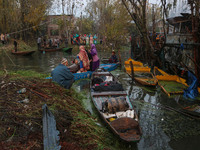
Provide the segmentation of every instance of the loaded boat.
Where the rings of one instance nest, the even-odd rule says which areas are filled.
[[[100,115],[103,119],[106,124],[110,127],[113,132],[123,140],[129,142],[136,142],[140,140],[142,133],[139,123],[137,114],[134,108],[131,103],[129,98],[126,92],[123,88],[122,86],[110,72],[106,71],[103,70],[105,69],[99,69],[93,73],[91,79],[91,83],[90,87],[91,91],[91,97],[94,104]]]

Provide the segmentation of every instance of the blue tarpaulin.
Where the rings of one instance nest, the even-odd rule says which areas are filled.
[[[48,108],[46,104],[45,103],[42,107],[43,111],[43,140],[44,150],[60,150],[61,148],[61,146],[59,144],[59,139],[60,139],[58,135],[59,135],[59,131],[56,128],[56,122],[54,116]]]
[[[197,95],[198,97],[198,88],[197,90],[198,86],[198,81],[195,75],[189,71],[188,72],[188,79],[187,84],[190,85],[185,91],[184,89],[184,96],[185,98],[189,98],[194,99]]]

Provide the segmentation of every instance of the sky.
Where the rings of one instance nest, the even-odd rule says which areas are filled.
[[[80,17],[81,13],[82,11],[84,15],[85,6],[86,7],[89,1],[93,1],[91,0],[71,0],[71,3],[75,2],[75,6],[73,14],[77,17]],[[62,5],[61,0],[55,0],[54,5],[52,7],[52,11],[50,11],[50,13],[51,15],[56,14],[56,15],[61,14],[62,14]],[[67,11],[67,6],[65,9],[65,14],[71,14],[71,12],[67,12],[66,9]],[[66,1],[68,0],[64,0]]]
[[[71,2],[78,2],[79,4],[74,3],[76,4],[74,9],[74,13],[73,13],[76,17],[80,17],[81,15],[81,11],[83,15],[85,15],[87,14],[83,11],[85,11],[85,7],[87,6],[88,2],[92,1],[94,0],[71,0]],[[185,9],[187,9],[187,5],[183,4],[182,0],[177,0],[177,2],[179,6],[177,6],[177,8],[171,10],[170,14],[170,18],[171,17],[175,16],[180,15],[181,12],[187,12],[189,11]],[[50,14],[62,14],[61,0],[55,0],[55,5],[54,3],[53,8]],[[149,0],[149,3],[156,4],[161,4],[161,1],[159,0]],[[65,14],[70,14],[69,12],[65,12]],[[68,8],[64,9],[67,10],[67,9]],[[68,0],[64,0],[66,1]],[[171,0],[167,0],[169,1]]]

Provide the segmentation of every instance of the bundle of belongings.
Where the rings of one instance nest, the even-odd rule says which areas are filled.
[[[95,78],[92,80],[92,85],[94,85],[94,86],[93,90],[96,91],[100,92],[105,91],[124,91],[124,90],[121,84],[116,81],[105,81],[101,78],[97,78],[99,77]]]
[[[105,112],[113,114],[120,111],[126,111],[129,107],[129,106],[126,101],[126,100],[121,99],[125,97],[119,98],[121,97],[116,98],[118,97],[113,98],[115,97],[110,98],[112,99],[106,100],[106,101],[102,103],[102,112]]]

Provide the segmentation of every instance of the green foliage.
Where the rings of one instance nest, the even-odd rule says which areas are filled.
[[[4,33],[10,33],[22,30],[26,28],[30,28],[30,30],[28,30],[25,32],[20,32],[15,34],[15,36],[17,35],[21,35],[20,36],[31,31],[31,33],[35,33],[32,31],[38,29],[39,26],[38,26],[45,18],[46,13],[47,15],[48,10],[52,3],[50,2],[53,0],[0,0],[0,14],[1,12],[0,21],[0,31]],[[29,27],[34,27],[32,28]]]
[[[108,0],[104,0],[100,1],[96,0],[88,4],[87,10],[90,17],[94,22],[95,24],[93,28],[92,29],[93,33],[100,33],[98,34],[102,37],[104,36],[106,37],[105,42],[106,45],[110,46],[110,42],[115,48],[119,48],[120,45],[125,43],[126,41],[126,39],[129,34],[129,29],[131,25],[131,19],[127,12],[121,3],[121,1],[119,0],[114,1]]]
[[[90,34],[90,33],[94,34],[93,27],[94,25],[95,27],[94,21],[92,19],[83,17],[84,18],[79,18],[76,23],[76,24],[79,28],[80,32],[86,34]]]
[[[47,74],[43,74],[30,70],[19,70],[15,72],[9,72],[10,75],[15,75],[13,76],[14,78],[19,76],[21,77],[22,75],[23,77],[36,78],[45,79],[45,77],[49,76]]]

